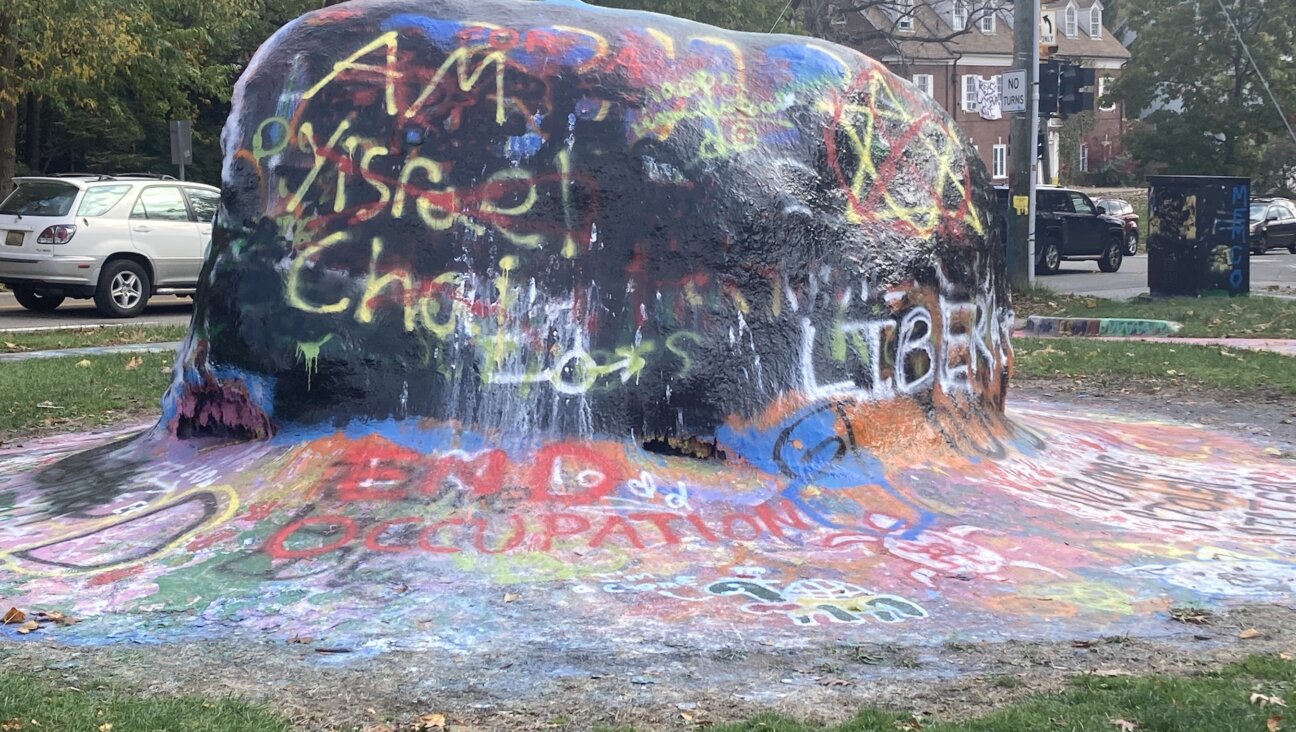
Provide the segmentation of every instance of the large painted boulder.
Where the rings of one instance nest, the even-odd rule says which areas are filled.
[[[660,15],[604,9],[579,3],[505,0],[373,0],[317,11],[283,28],[261,49],[240,81],[224,136],[223,205],[194,320],[163,420],[178,434],[268,434],[286,424],[419,417],[499,435],[630,438],[683,454],[713,454],[723,436],[812,404],[850,404],[859,438],[905,437],[919,423],[949,437],[973,424],[998,424],[1010,369],[1009,319],[1000,250],[989,245],[985,173],[972,148],[933,101],[868,57],[832,44],[792,36],[733,33]]]

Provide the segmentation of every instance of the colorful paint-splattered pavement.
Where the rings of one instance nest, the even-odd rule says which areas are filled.
[[[1060,406],[1009,410],[1018,427],[1005,439],[989,438],[967,458],[953,454],[861,456],[833,445],[801,446],[793,429],[770,460],[794,460],[806,468],[791,480],[759,461],[720,463],[650,454],[618,442],[547,443],[514,452],[433,426],[386,422],[333,431],[285,432],[268,443],[228,444],[114,435],[35,443],[0,454],[1,597],[16,608],[64,612],[81,622],[47,632],[66,644],[158,643],[239,637],[284,644],[304,637],[366,657],[402,649],[477,653],[521,644],[595,652],[631,644],[680,643],[701,651],[723,648],[738,633],[778,648],[845,640],[930,645],[948,640],[1047,640],[1122,633],[1157,634],[1172,605],[1292,604],[1296,586],[1296,465],[1274,448],[1189,425],[1087,414]],[[841,418],[829,407],[799,417],[817,430]]]

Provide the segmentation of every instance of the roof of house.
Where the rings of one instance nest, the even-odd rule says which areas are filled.
[[[855,36],[861,37],[861,50],[875,56],[899,55],[910,60],[945,60],[967,55],[1011,55],[1013,51],[1013,16],[1011,4],[994,9],[995,21],[993,33],[984,32],[977,21],[984,13],[975,0],[967,2],[971,17],[968,30],[957,35],[953,28],[954,0],[919,0],[912,15],[914,28],[912,32],[900,31],[894,27],[901,14],[897,7],[890,3],[861,10],[858,17],[846,19]],[[1103,26],[1097,38],[1089,36],[1089,13],[1099,0],[1044,0],[1043,9],[1056,11],[1059,28],[1057,35],[1059,56],[1087,58],[1128,59],[1129,51]],[[1065,13],[1068,5],[1074,5],[1077,13],[1076,36],[1065,35]]]

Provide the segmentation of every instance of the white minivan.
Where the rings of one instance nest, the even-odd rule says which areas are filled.
[[[194,293],[219,202],[219,189],[203,184],[177,181],[167,176],[78,174],[49,177],[24,177],[15,179],[16,189],[0,202],[0,283],[10,288],[23,308],[48,313],[68,298],[93,298],[100,312],[112,317],[134,317],[143,311],[152,294],[188,295]]]

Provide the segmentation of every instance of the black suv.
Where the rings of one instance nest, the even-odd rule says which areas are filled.
[[[1037,191],[1036,234],[1036,274],[1054,274],[1060,269],[1062,260],[1096,260],[1102,272],[1117,272],[1124,258],[1124,223],[1121,219],[1107,215],[1104,209],[1095,205],[1087,195],[1079,191],[1055,186],[1038,186]],[[996,186],[996,193],[999,209],[998,224],[1001,240],[1006,244],[1009,189],[1005,186]]]

